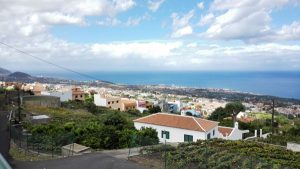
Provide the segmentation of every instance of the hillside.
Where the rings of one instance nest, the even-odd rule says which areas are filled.
[[[0,67],[0,76],[5,76],[10,74],[12,73],[8,70]]]
[[[6,77],[7,82],[8,81],[15,81],[26,82],[30,82],[34,80],[34,79],[31,75],[21,72],[15,72],[10,74]]]
[[[152,164],[157,164],[158,166],[164,166],[166,159],[166,168],[179,169],[190,169],[213,168],[217,169],[232,168],[253,168],[257,169],[262,168],[286,168],[284,169],[300,168],[300,153],[298,153],[286,150],[282,147],[251,141],[237,141],[215,140],[208,141],[201,141],[190,143],[179,144],[178,148],[167,146],[166,152],[164,146],[158,147],[150,147],[143,150],[146,155],[142,155],[132,158],[133,161],[147,161]],[[165,154],[167,155],[165,159]]]

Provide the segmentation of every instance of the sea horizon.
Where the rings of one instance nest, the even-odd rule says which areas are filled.
[[[259,94],[260,95],[268,95],[286,98],[300,99],[300,71],[103,71],[99,72],[82,72],[100,80],[112,82],[117,84],[136,85],[165,85],[183,87],[205,88],[226,89],[242,92]],[[70,73],[56,72],[37,73],[33,72],[31,74],[38,76],[43,76],[61,78],[82,81],[92,80],[91,79]]]

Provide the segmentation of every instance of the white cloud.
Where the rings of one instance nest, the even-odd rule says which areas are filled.
[[[128,19],[125,24],[125,26],[135,26],[139,25],[142,21],[149,20],[150,18],[150,17],[147,13],[143,15],[144,16],[134,18],[130,17]]]
[[[148,0],[148,6],[149,10],[153,11],[151,12],[156,12],[164,2],[166,0]]]
[[[52,25],[62,24],[83,25],[87,24],[85,20],[87,16],[101,16],[113,18],[118,14],[122,12],[126,11],[135,6],[135,2],[132,0],[88,0],[84,1],[80,0],[74,0],[66,2],[59,0],[46,0],[42,1],[38,0],[29,0],[25,1],[19,0],[12,1],[2,1],[0,11],[0,33],[0,37],[8,39],[13,37],[17,38],[29,36],[33,36],[37,35],[41,33],[46,33]]]
[[[200,64],[204,62],[204,61],[198,58],[193,58],[190,60],[191,64]]]
[[[50,24],[48,25],[63,24],[75,24],[77,25],[84,24],[83,18],[75,16],[68,15],[65,15],[59,12],[53,12],[49,13],[47,12],[40,15],[40,16],[36,14],[31,16],[33,18],[38,22],[38,19],[41,23]]]
[[[199,2],[197,5],[198,8],[200,9],[204,9],[204,2]]]
[[[183,27],[187,25],[192,17],[194,16],[194,10],[192,10],[190,11],[182,16],[181,16],[176,13],[172,13],[171,18],[173,19],[173,23],[172,23],[174,28]]]
[[[277,41],[299,39],[300,20],[282,26],[274,31],[271,26],[271,11],[287,3],[283,0],[263,0],[258,3],[248,0],[243,1],[223,0],[214,2],[207,14],[202,17],[199,23],[210,25],[205,33],[206,37],[217,39],[237,39],[260,41],[265,43],[260,43],[232,45],[216,41],[212,44],[208,40],[190,41],[158,40],[97,43],[74,43],[54,37],[50,31],[52,27],[58,24],[67,24],[83,26],[89,25],[86,18],[93,15],[105,18],[96,23],[100,25],[112,25],[133,26],[139,24],[145,17],[130,17],[124,21],[117,20],[119,12],[126,11],[135,6],[135,2],[131,0],[112,1],[104,0],[74,0],[63,4],[61,0],[47,0],[43,1],[33,0],[21,1],[1,1],[0,16],[0,40],[15,47],[31,54],[61,65],[77,70],[89,71],[110,70],[215,70],[300,70],[300,45],[293,45],[281,44]],[[53,67],[0,45],[0,56],[1,64],[12,70],[54,71]],[[192,10],[185,14],[172,13],[172,37],[176,38],[194,34],[196,28],[193,27],[192,19],[196,13]]]
[[[191,35],[193,32],[193,28],[190,26],[188,25],[184,27],[176,30],[176,31],[172,33],[172,37],[175,38],[179,38],[184,36]]]
[[[179,42],[164,43],[160,42],[143,42],[139,43],[135,42],[131,43],[130,42],[128,43],[123,43],[101,44],[95,44],[91,46],[91,50],[94,55],[99,56],[108,56],[117,58],[132,57],[134,56],[143,58],[147,58],[151,59],[156,58],[167,57],[173,54],[172,52],[176,49],[181,47],[183,45]]]
[[[176,38],[177,38],[192,34],[193,33],[193,29],[191,25],[189,25],[190,18],[191,19],[194,15],[194,10],[192,10],[187,13],[183,15],[182,16],[177,14],[178,13],[173,13],[171,16],[172,20],[173,20],[172,24],[173,28],[173,31],[171,37]]]
[[[202,34],[203,36],[214,39],[226,39],[224,40],[236,39],[245,41],[250,42],[256,42],[260,39],[266,39],[271,38],[268,36],[273,36],[276,31],[271,28],[271,21],[272,19],[271,14],[275,9],[280,8],[285,5],[289,3],[289,0],[263,0],[259,1],[253,0],[246,0],[242,1],[236,0],[215,0],[210,7],[211,15],[209,14],[201,18],[200,25],[203,25],[211,22],[212,24],[209,27],[206,32]],[[211,19],[213,19],[212,23]],[[212,16],[215,15],[215,17]]]
[[[171,41],[143,41],[104,43],[82,44],[71,43],[47,36],[40,36],[33,39],[29,38],[25,41],[14,44],[14,46],[31,54],[70,68],[77,70],[88,71],[111,70],[205,70],[299,70],[300,67],[294,65],[300,65],[300,45],[286,45],[274,43],[251,45],[246,45],[242,44],[233,46],[229,45],[208,44],[204,43],[197,44],[193,42]],[[16,53],[16,51],[0,46],[0,54],[1,64],[12,70],[20,70],[20,65],[22,65],[22,71],[30,70],[59,71],[58,69],[36,60],[28,56]]]
[[[198,25],[202,26],[205,25],[210,24],[213,20],[215,17],[213,13],[209,13],[209,14],[202,16],[201,17],[201,18]]]
[[[194,43],[188,43],[186,46],[189,48],[194,48],[198,46],[197,43],[193,42]]]
[[[169,61],[168,60],[165,64],[166,66],[170,66],[173,67],[178,65],[177,61],[173,60]]]
[[[292,24],[288,25],[283,25],[281,29],[277,32],[278,37],[284,39],[295,40],[299,40],[300,38],[300,21],[294,21]]]
[[[110,18],[112,17],[107,17],[101,20],[98,20],[96,23],[97,25],[102,26],[121,26],[119,25],[131,27],[139,25],[142,21],[149,20],[150,18],[150,17],[146,12],[143,16],[137,17],[129,17],[126,21],[122,21],[114,17]]]
[[[107,17],[103,20],[100,20],[96,22],[97,25],[102,26],[116,26],[122,24],[122,22],[116,18]]]

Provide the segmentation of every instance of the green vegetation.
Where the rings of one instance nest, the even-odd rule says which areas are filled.
[[[245,108],[241,102],[234,102],[226,104],[225,108],[220,107],[215,110],[209,117],[208,119],[213,120],[221,121],[225,118],[228,117],[232,117],[234,122],[235,120],[236,122],[236,117],[239,112],[244,111],[245,111]]]
[[[136,135],[141,139],[142,137],[149,138],[153,140],[152,144],[157,144],[158,142],[157,134],[154,134],[149,131],[154,129],[146,129],[138,131],[134,127],[132,120],[141,116],[141,114],[137,115],[133,113],[121,112],[102,107],[97,108],[97,113],[90,113],[86,103],[74,102],[65,103],[64,107],[72,107],[70,108],[54,108],[32,107],[26,107],[26,112],[33,112],[37,114],[44,114],[51,117],[51,121],[46,124],[34,124],[26,122],[24,126],[32,135],[29,137],[28,141],[32,143],[38,143],[45,146],[44,148],[50,150],[54,148],[50,146],[54,144],[56,148],[74,142],[96,149],[115,149],[128,147],[131,141],[131,136]],[[156,132],[155,130],[151,132]]]
[[[156,106],[149,108],[149,113],[152,114],[156,113],[161,112],[161,108],[159,106]]]
[[[266,139],[258,139],[264,142],[286,146],[287,142],[293,142],[300,143],[300,118],[289,118],[279,113],[275,113],[275,120],[273,130],[275,132]],[[251,113],[249,116],[255,120],[247,123],[239,121],[239,128],[243,130],[249,130],[250,132],[244,135],[246,137],[253,136],[255,130],[263,129],[263,133],[268,133],[272,132],[272,124],[271,120],[272,116],[270,113],[261,113],[257,112],[255,113]],[[234,109],[239,110],[243,110],[243,108],[234,102],[235,106],[230,103],[225,106],[225,108],[219,107],[210,115],[208,119],[217,121],[221,122],[218,124],[221,126],[233,127],[233,118],[232,113]]]
[[[26,151],[23,149],[18,148],[16,145],[11,145],[9,152],[9,153],[14,160],[23,161],[34,161],[49,160],[54,158],[58,158],[55,156],[44,154],[39,154],[33,153],[29,151]]]
[[[167,168],[178,169],[219,168],[221,169],[226,168],[298,168],[300,167],[300,153],[297,153],[285,150],[280,147],[256,142],[246,141],[230,141],[215,139],[216,140],[203,141],[199,141],[192,143],[185,143],[181,144],[176,148],[167,146],[165,150],[165,146],[157,147],[153,147],[145,148],[143,151],[149,152],[146,156],[150,157],[157,156],[162,158],[160,159],[164,159],[166,153]],[[161,166],[164,162],[163,160]]]

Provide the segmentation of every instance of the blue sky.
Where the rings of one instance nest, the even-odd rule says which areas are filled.
[[[268,71],[272,70],[281,71],[300,71],[300,0],[215,0],[211,1],[199,0],[87,0],[71,0],[67,2],[60,0],[15,0],[13,1],[1,1],[0,18],[0,41],[8,44],[49,61],[78,71],[119,71],[128,70],[132,71],[179,70],[197,70],[220,71],[224,70],[243,71]],[[34,72],[61,71],[56,68],[2,46],[0,46],[1,58],[0,66],[8,69]]]

